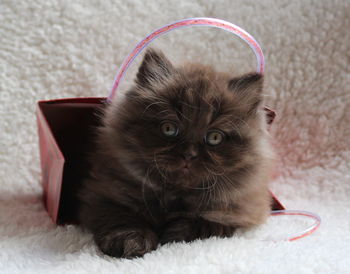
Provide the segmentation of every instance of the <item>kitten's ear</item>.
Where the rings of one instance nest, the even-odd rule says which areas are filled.
[[[136,83],[141,86],[149,86],[153,84],[159,83],[163,81],[174,73],[175,69],[169,60],[165,56],[162,52],[152,49],[148,49],[145,54],[142,62],[139,68],[136,79]]]
[[[232,91],[241,103],[241,104],[247,111],[249,113],[256,111],[259,105],[262,100],[263,80],[262,74],[254,73],[250,73],[240,77],[234,78],[229,81],[228,86],[229,90]]]

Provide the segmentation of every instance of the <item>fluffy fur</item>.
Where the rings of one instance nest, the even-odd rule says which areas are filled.
[[[113,103],[107,107],[97,139],[97,148],[91,158],[92,169],[90,178],[84,182],[81,193],[80,223],[92,231],[97,244],[104,253],[114,256],[128,258],[141,255],[156,248],[158,244],[177,241],[186,241],[213,236],[227,237],[233,234],[236,228],[248,228],[262,223],[266,218],[270,209],[270,195],[266,186],[270,176],[272,152],[269,146],[265,114],[261,106],[262,100],[263,77],[258,74],[248,74],[234,78],[201,65],[187,65],[176,69],[163,54],[154,50],[148,50],[139,69],[135,86],[128,91],[123,103]],[[161,129],[164,123],[177,127],[178,136],[165,136]],[[212,146],[207,139],[211,136],[222,139],[221,143]]]

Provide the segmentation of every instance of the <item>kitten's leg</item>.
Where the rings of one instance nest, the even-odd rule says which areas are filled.
[[[180,242],[182,241],[189,242],[199,238],[202,239],[208,238],[212,236],[223,237],[229,237],[233,235],[236,229],[236,228],[232,226],[228,226],[213,222],[208,221],[200,217],[179,217],[175,218],[171,218],[166,224],[160,239],[161,244],[164,244],[168,242]]]
[[[123,207],[113,206],[102,203],[93,207],[99,207],[98,214],[91,214],[91,208],[85,206],[81,211],[80,219],[84,226],[91,230],[94,236],[94,240],[102,252],[108,255],[115,257],[131,258],[141,256],[155,249],[158,244],[158,237],[147,223],[139,216],[129,211]]]

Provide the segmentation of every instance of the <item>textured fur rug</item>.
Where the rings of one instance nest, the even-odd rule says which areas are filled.
[[[146,1],[43,0],[23,1],[1,0],[0,5],[0,249],[0,273],[350,273],[350,69],[350,2],[346,0],[331,1],[273,0],[262,1],[244,0]],[[230,21],[246,29],[261,43],[266,56],[266,86],[267,104],[278,112],[278,117],[271,130],[279,157],[279,175],[272,183],[272,189],[287,208],[315,211],[322,217],[323,224],[315,234],[295,242],[263,241],[270,236],[291,234],[303,228],[307,223],[298,218],[271,218],[264,226],[228,239],[211,239],[185,244],[166,245],[140,259],[130,260],[113,259],[103,255],[97,250],[89,234],[74,226],[55,227],[42,206],[37,131],[35,117],[36,101],[45,99],[107,95],[117,68],[133,45],[155,28],[175,20],[196,16],[216,17]],[[179,62],[185,60],[212,64],[225,71],[245,72],[254,69],[254,58],[246,45],[223,31],[203,28],[177,30],[158,40],[157,45]]]

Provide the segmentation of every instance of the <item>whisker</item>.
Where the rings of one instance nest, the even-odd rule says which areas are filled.
[[[220,176],[224,174],[225,174],[225,170],[226,169],[222,168],[224,170],[220,173],[217,173],[213,170],[209,169],[206,164],[203,163],[204,168],[208,171],[208,173],[213,175],[216,176]]]
[[[142,197],[146,208],[150,215],[153,220],[153,221],[157,221],[156,220],[152,213],[150,209],[147,201],[145,195],[145,185],[147,180],[149,180],[149,174],[150,168],[148,168],[145,175],[144,180],[142,180]]]
[[[188,121],[193,121],[191,119],[185,116],[182,112],[178,111],[176,113],[180,115],[182,117]]]
[[[150,105],[147,105],[142,113],[142,115],[146,113],[145,112],[152,106],[155,105],[161,105],[168,106],[168,104],[164,101],[160,101],[162,100],[157,99],[157,101],[149,104]]]
[[[156,168],[161,176],[162,176],[164,180],[168,180],[167,179],[165,175],[161,170],[158,165],[158,163],[156,157],[156,153],[154,153],[153,160],[155,164]]]

